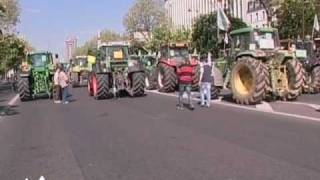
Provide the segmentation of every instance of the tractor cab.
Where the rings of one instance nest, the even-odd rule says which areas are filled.
[[[280,49],[280,44],[279,37],[277,29],[271,28],[257,28],[259,29],[249,27],[248,28],[244,28],[233,31],[230,33],[232,41],[232,54],[235,56],[239,54],[240,52],[249,51],[253,52],[256,51],[257,53],[264,54],[264,52],[272,51],[276,49]]]
[[[53,58],[51,53],[46,52],[44,53],[37,53],[29,54],[27,55],[27,59],[28,65],[29,63],[32,67],[37,68],[44,68],[51,64],[53,64]]]
[[[171,43],[163,45],[160,49],[159,56],[160,56],[159,61],[160,62],[162,62],[170,66],[174,66],[175,67],[181,65],[185,60],[190,58],[189,53],[189,49],[187,44],[185,43]],[[194,58],[191,59],[191,64],[193,65],[197,65],[197,60]]]

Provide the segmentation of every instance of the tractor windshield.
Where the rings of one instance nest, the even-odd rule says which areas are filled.
[[[87,66],[88,62],[87,58],[78,58],[75,60],[75,64],[76,66],[85,67]]]
[[[188,58],[189,54],[188,49],[184,47],[183,48],[177,47],[173,48],[172,46],[169,51],[170,51],[169,54],[170,57],[179,57]]]
[[[128,59],[129,55],[129,50],[128,46],[108,46],[110,47],[106,47],[107,51],[106,53],[108,58],[109,57],[112,60],[124,60]]]
[[[33,54],[28,56],[28,60],[31,62],[34,67],[41,67],[45,66],[50,63],[51,60],[49,55],[47,54]]]
[[[254,40],[256,44],[259,49],[274,49],[278,47],[279,47],[279,43],[277,33],[275,32],[261,32],[255,31],[253,37],[254,35]]]

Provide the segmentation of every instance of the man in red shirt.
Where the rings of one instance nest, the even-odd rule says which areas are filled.
[[[191,91],[192,84],[194,72],[193,71],[193,67],[192,67],[189,59],[186,59],[184,63],[179,67],[178,67],[177,71],[179,87],[179,100],[178,109],[183,109],[183,96],[184,92],[187,92],[188,98],[189,109],[194,110],[194,107],[192,102]]]

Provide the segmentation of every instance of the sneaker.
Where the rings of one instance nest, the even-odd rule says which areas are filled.
[[[66,101],[64,102],[62,103],[64,104],[68,104],[70,102]]]
[[[183,106],[179,105],[177,105],[177,109],[179,110],[183,110]]]
[[[62,102],[59,100],[55,100],[54,103],[56,104],[60,104]]]
[[[195,109],[193,105],[191,105],[189,106],[190,110],[194,110]]]

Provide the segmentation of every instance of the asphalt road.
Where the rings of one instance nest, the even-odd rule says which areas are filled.
[[[76,100],[68,105],[54,104],[49,100],[39,100],[18,104],[12,108],[16,113],[5,116],[0,122],[0,180],[38,179],[41,175],[50,180],[157,180],[295,180],[320,180],[320,122],[277,115],[261,112],[251,111],[219,105],[215,105],[208,109],[197,108],[194,112],[187,110],[179,111],[175,109],[176,102],[175,98],[150,93],[145,97],[133,99],[129,98],[124,98],[117,100],[96,101],[88,97],[85,88],[72,91]]]

